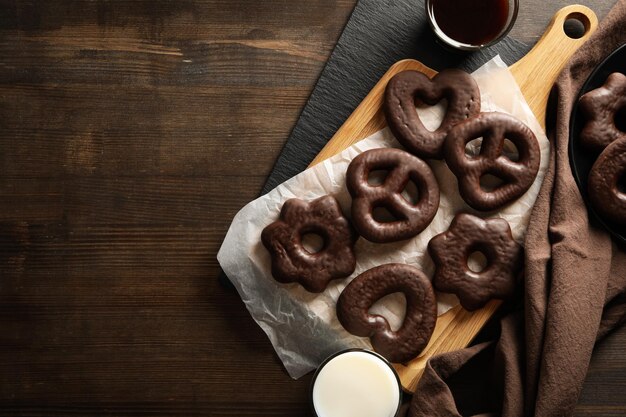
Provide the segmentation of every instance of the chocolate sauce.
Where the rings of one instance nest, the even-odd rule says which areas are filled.
[[[447,36],[460,43],[472,45],[480,45],[488,43],[498,37],[506,25],[509,11],[509,0],[431,0],[432,12],[437,25]]]

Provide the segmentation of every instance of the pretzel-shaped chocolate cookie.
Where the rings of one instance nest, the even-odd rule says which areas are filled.
[[[540,149],[536,138],[532,130],[519,120],[507,114],[495,112],[488,112],[463,122],[452,128],[447,137],[444,146],[445,160],[451,170],[457,177],[460,195],[474,209],[486,211],[497,209],[517,199],[527,191],[535,180],[540,164]],[[480,182],[482,177],[488,174],[498,177],[504,182],[491,191],[483,190]],[[517,161],[513,161],[502,154],[505,139],[509,139],[517,148],[519,156]],[[465,147],[469,141],[483,137],[479,155],[472,157],[465,154]]]
[[[261,236],[262,242],[270,253],[273,277],[281,283],[298,282],[309,292],[322,292],[330,280],[349,276],[356,268],[356,260],[353,248],[356,236],[348,221],[343,215],[335,197],[325,196],[309,202],[298,199],[287,200],[281,209],[280,218],[263,229]],[[308,233],[317,234],[325,241],[323,247],[316,254],[307,251],[302,242],[302,236]]]
[[[603,217],[617,224],[622,226],[626,225],[626,193],[623,188],[626,184],[626,136],[625,138],[617,140],[607,146],[602,152],[593,165],[588,178],[588,190],[590,201],[594,209]]]
[[[343,327],[349,332],[357,336],[370,337],[373,348],[391,362],[406,362],[417,356],[427,345],[435,326],[437,314],[437,305],[435,295],[429,279],[417,268],[404,264],[386,264],[371,269],[359,275],[342,292],[337,303],[337,315]],[[393,331],[385,318],[367,311],[378,300],[387,295],[401,291],[406,296],[406,311],[404,320],[400,329]]]
[[[416,235],[429,225],[436,213],[439,203],[439,189],[435,178],[429,166],[422,160],[402,150],[391,148],[373,149],[359,154],[349,165],[346,176],[347,187],[353,199],[351,212],[353,225],[363,237],[373,242],[382,243],[404,240]],[[418,190],[418,202],[413,204],[403,197],[402,193],[409,181],[413,182]],[[389,171],[382,185],[372,186],[368,181],[369,173],[376,170],[384,170]],[[384,207],[395,217],[397,221],[385,222],[375,220],[374,209]]]
[[[512,238],[510,226],[506,220],[497,218],[484,220],[470,214],[460,213],[455,216],[448,230],[432,238],[427,248],[437,268],[433,278],[433,285],[438,291],[457,294],[462,306],[467,310],[472,311],[482,307],[492,298],[504,299],[514,294],[517,276],[522,264],[522,247]],[[481,272],[473,272],[468,265],[468,260],[471,254],[477,251],[483,253],[488,263]]]
[[[626,115],[626,75],[616,72],[609,75],[603,86],[588,92],[581,97],[579,101],[580,108],[587,118],[587,122],[580,134],[580,140],[587,148],[596,151],[600,151],[612,142],[622,138],[626,138],[626,132],[619,129],[616,125],[617,114],[621,111]],[[621,121],[626,125],[626,120]]]
[[[397,74],[389,81],[386,88],[383,107],[389,128],[400,143],[411,153],[421,158],[442,158],[442,146],[447,133],[456,124],[479,113],[481,104],[479,88],[473,78],[464,71],[456,69],[447,69],[440,72],[431,79],[421,72],[413,71],[404,71]],[[434,131],[430,131],[424,126],[415,109],[416,102],[420,101],[428,105],[434,105],[443,99],[447,99],[448,105],[446,113],[440,126]]]

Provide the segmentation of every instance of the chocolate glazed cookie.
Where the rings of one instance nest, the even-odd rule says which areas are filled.
[[[433,237],[429,243],[428,250],[436,266],[433,284],[438,291],[456,294],[460,300],[462,306],[469,312],[482,307],[492,298],[505,299],[514,294],[518,274],[522,264],[522,247],[513,240],[508,222],[503,219],[482,219],[469,214],[462,213],[455,216],[448,231]],[[473,272],[467,264],[471,254],[477,251],[483,253],[488,263],[481,272]]]
[[[419,269],[405,264],[387,264],[370,269],[357,277],[342,291],[337,303],[337,315],[344,328],[349,332],[357,336],[370,337],[373,348],[390,361],[395,363],[406,362],[417,356],[427,345],[435,326],[437,309],[436,298],[430,281]],[[368,312],[372,305],[381,298],[396,292],[401,292],[405,295],[407,303],[405,317],[401,328],[396,331],[391,330],[390,325],[384,317]]]
[[[588,180],[588,190],[590,202],[595,210],[603,217],[617,224],[622,226],[626,225],[626,137],[612,143],[605,148],[595,162],[590,172]]]
[[[356,260],[353,248],[357,236],[344,216],[335,198],[331,196],[324,196],[309,203],[299,199],[286,200],[281,210],[280,219],[265,227],[261,235],[262,243],[271,254],[272,276],[281,283],[298,282],[309,292],[322,292],[330,280],[349,276],[356,268]],[[324,240],[323,246],[317,253],[311,253],[303,246],[302,238],[306,233],[317,234]]]
[[[388,126],[400,143],[411,153],[421,158],[442,158],[442,146],[447,133],[456,124],[470,117],[477,115],[480,111],[480,92],[476,83],[470,75],[463,71],[455,69],[445,69],[430,79],[423,73],[415,71],[403,71],[391,78],[386,87],[383,106]],[[440,126],[434,131],[430,131],[424,126],[415,109],[416,103],[421,102],[428,105],[434,105],[444,99],[448,101],[447,111]]]
[[[447,137],[444,146],[445,160],[451,170],[457,177],[460,195],[473,209],[486,211],[498,209],[512,202],[524,194],[533,183],[538,173],[540,162],[540,147],[532,130],[516,118],[505,113],[489,112],[463,122],[452,128]],[[502,183],[492,190],[484,190],[481,185],[481,178],[488,174],[502,179]],[[482,141],[479,156],[466,156],[466,146],[470,141],[482,137]],[[519,155],[515,162],[503,154],[505,139],[509,139],[516,147]]]
[[[610,74],[604,85],[583,95],[579,102],[580,108],[588,120],[580,134],[580,141],[589,149],[595,151],[601,151],[613,141],[626,138],[626,132],[619,129],[616,122],[619,114],[626,119],[626,75],[617,72]],[[626,120],[621,120],[622,126],[626,126]]]
[[[372,242],[383,243],[407,239],[416,235],[429,225],[438,210],[440,195],[436,180],[429,166],[422,160],[402,150],[389,148],[373,149],[359,154],[349,165],[346,176],[347,187],[353,199],[351,212],[353,225],[363,237]],[[401,195],[410,180],[416,185],[418,192],[418,201],[414,204]],[[389,171],[382,185],[370,185],[369,180],[370,173],[376,170]],[[396,221],[386,222],[375,219],[374,209],[384,207],[395,217]]]

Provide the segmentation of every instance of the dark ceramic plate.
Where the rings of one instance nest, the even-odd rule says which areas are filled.
[[[589,204],[587,190],[587,179],[592,166],[598,155],[590,153],[581,146],[579,140],[579,135],[584,125],[585,119],[579,110],[576,103],[571,114],[570,125],[569,152],[570,162],[574,176],[592,218],[608,230],[615,238],[619,242],[626,245],[626,227],[617,225],[612,222],[601,217]],[[591,74],[582,87],[577,97],[577,103],[579,98],[584,94],[603,85],[609,75],[614,72],[620,72],[626,74],[626,43],[612,52]]]

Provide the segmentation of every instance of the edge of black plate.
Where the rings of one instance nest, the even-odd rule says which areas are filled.
[[[608,231],[619,242],[626,245],[626,228],[620,227],[610,222],[603,219],[593,208],[589,202],[587,192],[587,177],[593,163],[598,155],[588,153],[587,151],[583,154],[578,149],[579,145],[577,140],[582,127],[582,116],[578,111],[578,101],[583,94],[604,84],[606,77],[600,77],[603,71],[612,65],[619,65],[619,62],[613,63],[614,60],[620,59],[622,53],[626,63],[626,43],[613,50],[598,66],[596,66],[582,86],[578,94],[570,116],[569,137],[568,152],[573,175],[586,206],[593,219]],[[579,165],[588,165],[588,168],[582,167]],[[617,68],[609,71],[614,72]],[[620,70],[625,71],[626,67]]]

